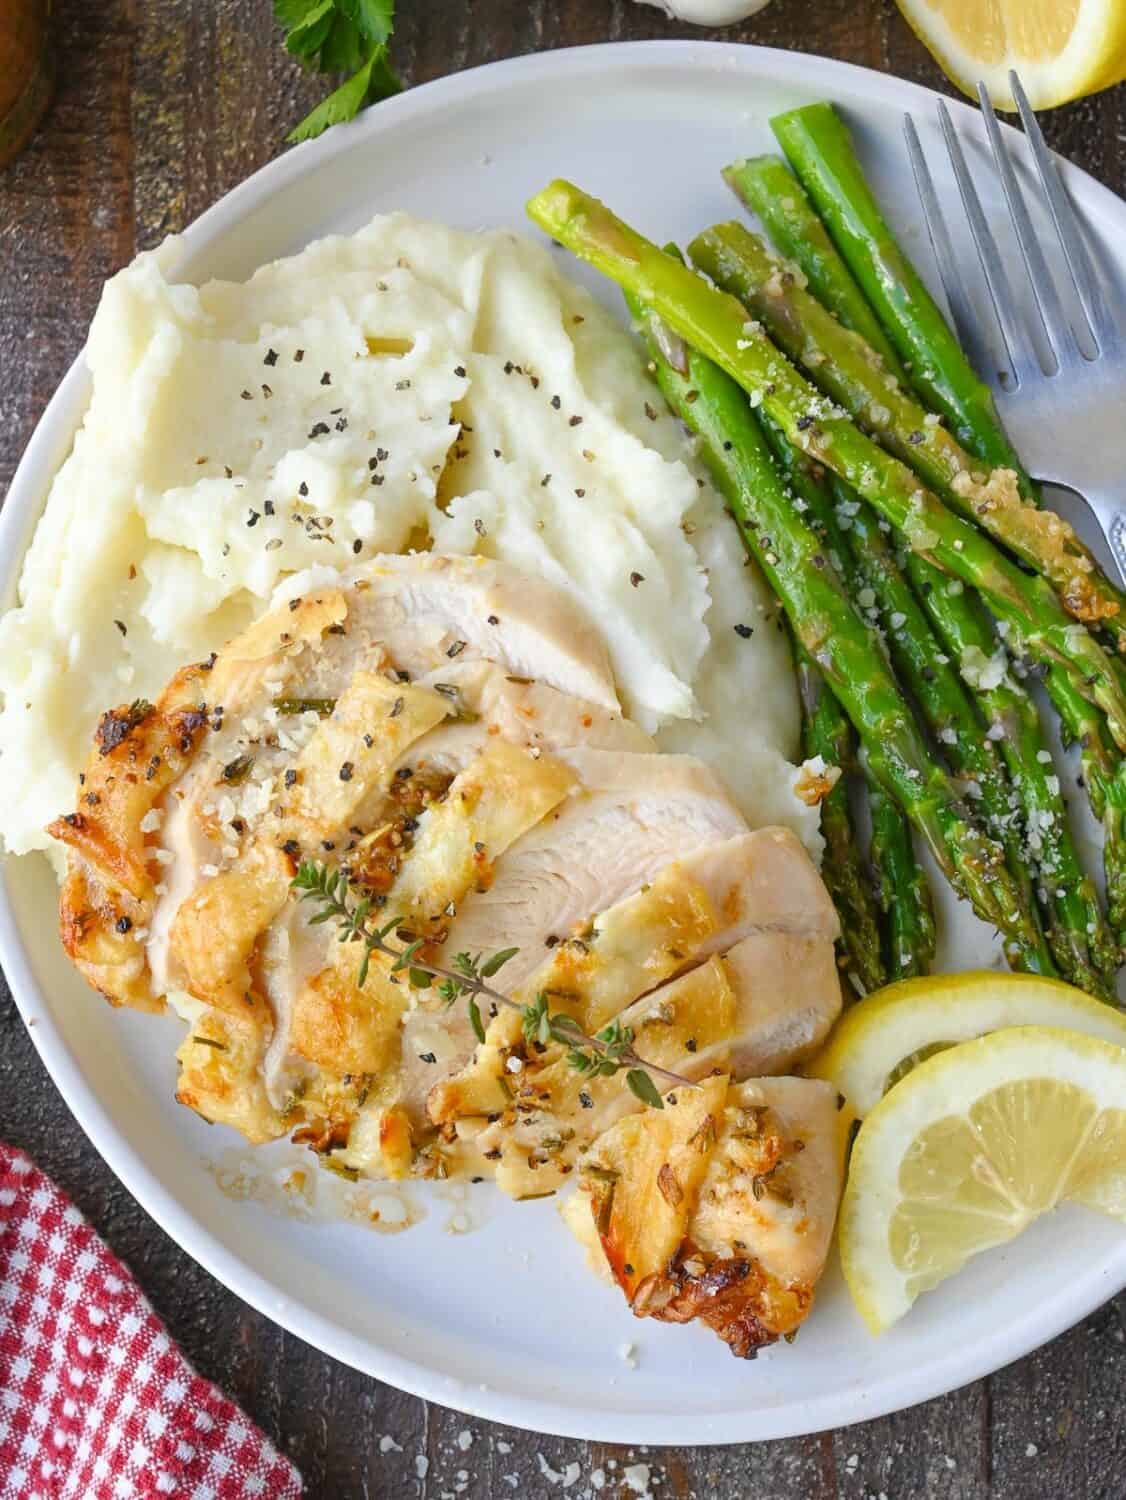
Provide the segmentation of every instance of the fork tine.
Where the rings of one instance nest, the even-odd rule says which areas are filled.
[[[1015,379],[1018,386],[1031,376],[1040,374],[1040,367],[1023,322],[1018,314],[1011,286],[995,240],[986,220],[946,105],[940,100],[938,107],[941,129],[996,315]]]
[[[959,341],[978,370],[991,369],[996,362],[982,331],[980,318],[976,316],[963,279],[959,271],[947,225],[921,145],[912,116],[908,112],[904,117],[904,131],[909,157],[929,236],[952,319]]]
[[[1010,158],[1005,146],[991,101],[983,83],[978,90],[981,109],[994,160],[1002,185],[1032,289],[1038,312],[1059,368],[1074,361],[1079,351],[1042,250]]]
[[[1068,266],[1085,313],[1090,331],[1100,352],[1119,340],[1119,332],[1110,315],[1105,298],[1089,257],[1077,215],[1062,183],[1057,166],[1046,144],[1042,130],[1017,74],[1014,70],[1010,75],[1010,84]]]

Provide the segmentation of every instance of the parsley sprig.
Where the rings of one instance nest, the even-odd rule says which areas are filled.
[[[437,992],[449,1007],[465,995],[470,1021],[479,1043],[487,1039],[480,1001],[520,1013],[527,1042],[544,1046],[553,1041],[566,1048],[568,1065],[586,1077],[612,1076],[625,1069],[627,1087],[644,1103],[659,1110],[665,1106],[653,1078],[660,1078],[670,1085],[693,1087],[691,1080],[649,1062],[634,1050],[634,1031],[616,1019],[593,1036],[587,1035],[573,1018],[550,1010],[548,993],[541,990],[530,1004],[521,1004],[488,983],[519,950],[511,947],[485,957],[462,952],[453,956],[449,967],[434,963],[420,954],[427,941],[402,930],[402,919],[396,916],[377,926],[368,921],[374,905],[372,897],[357,893],[345,870],[314,861],[302,862],[291,884],[303,900],[316,901],[321,909],[310,920],[312,925],[336,921],[341,942],[357,942],[364,947],[356,982],[362,988],[367,979],[373,952],[392,959],[391,974],[405,973],[412,987],[428,990],[437,979]]]
[[[364,107],[399,91],[402,86],[389,61],[389,43],[393,28],[395,0],[274,0],[274,15],[286,31],[285,47],[310,70],[327,74],[347,73],[349,77],[289,133],[286,140],[295,142],[312,139],[331,126],[352,119]]]

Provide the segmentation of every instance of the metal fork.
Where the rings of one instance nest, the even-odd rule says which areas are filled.
[[[1086,502],[1102,529],[1121,576],[1126,583],[1126,499],[1122,478],[1126,457],[1126,341],[1112,317],[1084,242],[1082,228],[1016,73],[1009,80],[1085,325],[1087,350],[1080,346],[1046,259],[988,94],[978,86],[986,132],[1027,273],[1044,347],[1050,352],[1053,368],[1044,369],[1027,321],[1022,317],[1005,264],[989,226],[946,104],[938,103],[940,125],[1008,357],[1009,370],[998,372],[957,266],[950,236],[911,115],[904,117],[907,147],[937,263],[958,337],[978,370],[991,386],[1002,421],[1029,471],[1036,479],[1074,492]]]

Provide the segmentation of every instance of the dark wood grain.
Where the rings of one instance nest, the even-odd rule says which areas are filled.
[[[138,1207],[88,1145],[36,1056],[6,990],[0,1008],[0,1136],[23,1146],[65,1187],[135,1274],[196,1365],[228,1390],[300,1465],[310,1495],[330,1499],[463,1496],[468,1500],[589,1495],[593,1471],[605,1471],[604,1500],[625,1500],[622,1465],[651,1463],[654,1495],[690,1500],[1081,1500],[1121,1500],[1126,1494],[1126,1359],[1126,1298],[1120,1298],[1038,1353],[988,1379],[915,1410],[838,1432],[755,1446],[642,1453],[520,1434],[421,1403],[337,1365],[249,1310],[182,1254]],[[0,179],[0,491],[6,489],[18,458],[50,394],[80,346],[103,280],[143,247],[178,229],[281,149],[284,132],[320,94],[281,51],[267,0],[61,0],[56,6],[60,89],[35,144]],[[401,0],[396,59],[411,84],[497,58],[544,48],[611,40],[702,35],[633,0]],[[840,57],[940,87],[944,81],[891,6],[878,0],[776,0],[760,16],[723,36]],[[1051,142],[1117,191],[1123,189],[1126,92],[1121,88],[1048,117]],[[542,1470],[560,1475],[577,1462],[581,1478],[565,1490]],[[430,1459],[425,1480],[415,1474],[419,1453]]]

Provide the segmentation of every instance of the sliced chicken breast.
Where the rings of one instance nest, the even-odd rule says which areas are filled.
[[[738,1357],[751,1357],[761,1347],[795,1331],[807,1315],[828,1254],[841,1186],[839,1161],[832,1142],[836,1103],[832,1087],[819,1081],[794,1078],[757,1079],[734,1085],[723,1074],[666,1098],[664,1111],[645,1111],[622,1120],[594,1143],[579,1167],[580,1192],[569,1199],[564,1217],[592,1258],[620,1286],[636,1315],[676,1323],[698,1319],[714,1329]]]
[[[540,579],[488,558],[416,554],[408,556],[381,555],[356,575],[362,594],[351,607],[358,628],[383,645],[395,663],[415,677],[437,670],[450,661],[478,659],[497,662],[508,672],[616,711],[619,706],[607,649],[595,625],[575,599]]]
[[[754,932],[719,959],[734,996],[734,1020],[730,1037],[702,1061],[730,1071],[735,1080],[790,1072],[821,1045],[842,1009],[842,996],[833,935],[824,929],[807,932]]]
[[[815,869],[797,838],[787,830],[771,829],[742,834],[666,865],[642,890],[592,919],[579,942],[562,941],[544,962],[511,991],[525,1000],[542,991],[559,998],[552,1008],[567,1013],[590,1035],[613,1019],[633,1000],[654,990],[669,977],[760,934],[808,936],[830,948],[837,931],[836,917]],[[528,1047],[517,1018],[505,1010],[490,1022],[485,1040],[455,1077],[435,1084],[428,1097],[428,1112],[435,1123],[446,1125],[465,1115],[505,1114],[505,1100],[513,1090],[512,1069],[517,1067],[517,1096],[524,1101],[519,1133],[508,1135],[502,1152],[531,1159],[543,1156],[536,1139],[553,1140],[565,1129],[574,1148],[555,1155],[558,1163],[572,1159],[591,1137],[572,1109],[558,1115],[549,1085],[540,1083],[563,1050],[553,1043],[544,1051]],[[724,1047],[722,1039],[703,1039],[703,1047]],[[625,1083],[620,1076],[610,1082],[619,1090]],[[466,1050],[474,1047],[471,1033],[465,1039]],[[435,1076],[437,1059],[426,1070]],[[734,971],[723,978],[730,988]]]
[[[578,773],[584,790],[510,848],[490,888],[467,899],[451,927],[448,946],[453,951],[489,952],[513,946],[520,950],[505,970],[509,986],[521,985],[543,957],[545,940],[556,941],[570,935],[576,927],[638,890],[668,863],[747,831],[741,815],[713,772],[693,758],[584,750],[559,752]]]

